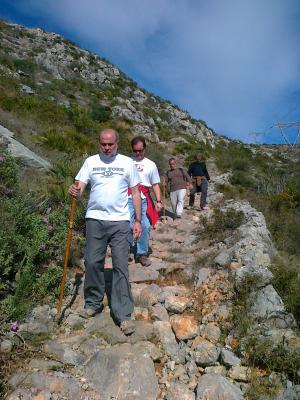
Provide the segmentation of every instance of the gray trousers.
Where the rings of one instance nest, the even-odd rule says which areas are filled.
[[[109,292],[111,310],[113,315],[119,322],[130,319],[134,306],[129,281],[128,261],[129,247],[128,233],[130,228],[129,221],[107,221],[91,219],[86,219],[86,239],[85,262],[85,269],[86,267],[84,290],[85,304],[85,308],[99,308],[103,299],[105,292],[105,284],[104,265],[107,247],[109,244],[112,252],[112,262],[113,266],[112,273],[112,278],[109,287]]]
[[[200,208],[201,208],[205,207],[207,203],[206,199],[207,199],[208,186],[208,182],[205,178],[201,183],[200,187],[195,184],[197,183],[193,183],[193,187],[190,192],[189,205],[192,206],[194,205],[195,198],[195,194],[199,192],[201,192],[200,204]]]

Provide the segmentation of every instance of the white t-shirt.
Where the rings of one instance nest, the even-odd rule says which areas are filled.
[[[86,218],[91,218],[101,220],[113,221],[130,220],[130,215],[128,207],[128,189],[135,186],[141,182],[132,159],[123,155],[118,154],[110,161],[105,161],[97,154],[86,159],[75,179],[91,185],[91,190],[86,214]]]
[[[133,157],[133,160],[139,175],[141,182],[141,184],[147,187],[151,187],[153,185],[157,183],[160,183],[160,178],[156,164],[154,162],[147,158],[143,158],[141,161],[137,160]],[[145,198],[144,194],[142,192],[140,197]]]

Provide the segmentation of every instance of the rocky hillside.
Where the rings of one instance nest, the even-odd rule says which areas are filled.
[[[0,394],[9,400],[23,399],[48,400],[76,399],[81,400],[236,400],[296,400],[300,398],[300,344],[299,339],[300,301],[299,248],[300,226],[300,175],[299,150],[271,146],[245,145],[218,136],[201,121],[194,121],[186,112],[142,89],[110,63],[55,34],[36,29],[28,29],[1,21],[0,26],[0,211],[0,365]],[[173,155],[186,166],[198,152],[205,156],[212,179],[209,188],[210,211],[186,210],[182,220],[165,219],[152,234],[152,266],[146,269],[132,262],[129,268],[135,304],[136,333],[129,338],[122,335],[110,317],[108,303],[103,313],[87,322],[78,315],[83,305],[84,198],[77,205],[73,250],[65,296],[63,319],[58,327],[56,307],[70,202],[67,189],[83,159],[97,148],[97,132],[107,126],[117,128],[121,135],[120,147],[123,153],[130,154],[130,138],[138,133],[146,136],[149,144],[147,151],[163,173],[168,156]],[[108,295],[111,260],[108,252],[106,263]]]
[[[189,114],[168,102],[140,88],[116,67],[93,53],[84,50],[55,33],[48,33],[40,29],[30,29],[1,21],[0,26],[1,45],[0,50],[0,82],[1,86],[0,105],[0,119],[5,127],[11,129],[29,147],[34,144],[61,150],[64,146],[54,142],[53,136],[57,135],[64,136],[66,141],[76,134],[86,143],[86,137],[97,131],[99,123],[104,122],[118,124],[121,131],[124,124],[129,126],[131,134],[142,134],[154,143],[168,141],[171,146],[179,142],[186,143],[201,142],[213,145],[218,141],[218,137],[206,126],[205,122],[192,119]],[[45,129],[46,124],[50,129]],[[45,107],[48,111],[43,112]]]
[[[214,184],[226,180],[226,176],[215,176],[211,185],[209,199],[212,209],[200,215],[198,210],[187,211],[184,220],[174,220],[168,217],[159,223],[152,237],[152,266],[145,268],[130,262],[130,278],[135,304],[136,333],[129,337],[124,336],[111,318],[108,305],[102,313],[88,321],[80,317],[79,313],[83,306],[83,285],[81,273],[69,281],[70,295],[65,299],[64,318],[59,328],[55,321],[57,310],[47,305],[35,307],[29,319],[21,324],[17,334],[9,332],[1,343],[1,350],[9,355],[14,345],[27,363],[19,368],[20,360],[15,356],[6,399],[41,400],[51,399],[122,400],[240,400],[244,399],[299,400],[300,389],[294,374],[299,366],[300,346],[296,320],[286,310],[280,297],[272,285],[271,260],[275,251],[263,215],[251,207],[248,202],[222,201],[223,195],[214,190]],[[108,252],[106,262],[107,284],[109,289],[111,258]],[[217,214],[223,215],[223,223],[214,221]],[[209,235],[213,227],[214,236]]]

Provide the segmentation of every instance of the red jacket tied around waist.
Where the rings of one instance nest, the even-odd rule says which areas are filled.
[[[159,219],[157,210],[156,209],[153,201],[150,195],[149,187],[147,187],[141,184],[139,184],[138,187],[139,191],[143,193],[145,196],[147,204],[147,209],[146,214],[153,228],[155,227],[155,225]],[[129,189],[128,192],[129,195],[131,195],[131,189]]]

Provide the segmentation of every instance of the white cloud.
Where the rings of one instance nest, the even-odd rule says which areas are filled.
[[[47,17],[49,22],[78,42],[98,52],[123,68],[142,85],[168,98],[191,112],[193,116],[206,120],[218,132],[249,140],[248,132],[262,130],[275,120],[277,112],[279,117],[296,104],[289,104],[289,93],[300,89],[299,74],[300,61],[298,24],[300,12],[300,4],[291,0],[185,0],[84,0],[53,0],[47,3],[34,0],[24,2],[19,0],[18,6],[23,7],[24,12]],[[299,102],[299,95],[295,100]]]

